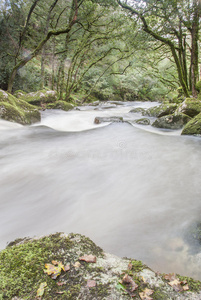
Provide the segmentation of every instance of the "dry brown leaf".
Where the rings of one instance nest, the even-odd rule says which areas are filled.
[[[128,265],[128,270],[132,270],[133,265],[132,265],[131,261]]]
[[[127,273],[123,278],[123,283],[130,284],[132,288],[131,287],[131,291],[133,291],[137,289],[138,287],[138,285],[133,281],[132,277],[130,277]]]
[[[185,291],[189,290],[189,287],[187,283],[186,285],[182,286],[183,290]]]
[[[180,281],[177,279],[174,280],[168,283],[169,285],[173,287],[174,290],[178,292],[183,291],[183,289],[181,285],[180,286]]]
[[[73,266],[77,269],[79,269],[81,265],[79,262],[75,262],[75,264]]]
[[[87,287],[92,288],[90,287],[95,287],[96,285],[96,281],[94,280],[87,280]]]
[[[66,284],[67,282],[68,281],[63,281],[61,282],[57,282],[58,287],[59,286],[62,286]]]
[[[93,255],[85,255],[81,257],[78,259],[86,262],[89,263],[96,263],[96,257]]]
[[[176,274],[174,273],[171,273],[164,275],[164,279],[171,281],[174,281],[176,278]]]
[[[139,293],[141,299],[144,300],[152,300],[154,299],[148,296],[152,295],[154,291],[150,289],[146,288],[143,292]]]
[[[64,271],[66,272],[70,270],[70,265],[68,264],[64,266]]]

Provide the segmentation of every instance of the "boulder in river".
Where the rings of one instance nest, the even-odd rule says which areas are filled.
[[[48,109],[60,109],[66,111],[72,110],[75,107],[72,104],[65,101],[61,101],[61,100],[59,101],[55,101],[57,102],[47,104],[46,107]]]
[[[140,107],[136,107],[138,108],[135,108],[129,111],[131,113],[140,113],[145,115],[146,113],[146,109]]]
[[[178,105],[176,104],[169,103],[165,103],[158,106],[155,106],[148,109],[144,112],[143,111],[142,115],[147,116],[153,117],[157,117],[157,118],[172,114],[176,111]]]
[[[17,98],[10,94],[2,90],[0,90],[0,118],[1,118],[8,121],[19,123],[23,125],[28,125],[37,122],[39,122],[41,118],[40,113],[37,107],[33,106],[22,100]]]
[[[191,117],[195,117],[197,115],[201,112],[201,100],[193,98],[186,98],[186,100],[180,104],[177,110],[177,112],[179,112],[187,115]]]
[[[199,113],[199,114],[189,121],[185,126],[182,132],[182,135],[201,135],[201,113]]]
[[[140,119],[134,120],[134,123],[142,125],[150,125],[150,120],[147,118],[142,118]]]
[[[180,129],[192,119],[188,116],[184,114],[180,113],[177,114],[164,116],[157,119],[156,119],[152,125],[154,127],[168,129]]]
[[[19,239],[9,244],[6,249],[0,251],[0,259],[1,263],[0,272],[1,285],[0,292],[0,299],[45,299],[43,300],[55,299],[112,300],[148,299],[163,300],[171,299],[180,300],[201,300],[201,282],[188,277],[172,274],[164,274],[156,273],[140,261],[134,259],[120,258],[116,256],[105,252],[88,238],[78,234],[68,234],[59,233],[34,239]]]
[[[40,105],[40,106],[47,103],[52,103],[56,101],[57,99],[57,92],[52,90],[38,90],[40,91],[28,93],[23,95],[18,95],[19,98],[33,105]]]
[[[99,124],[105,122],[123,122],[123,117],[119,117],[114,116],[110,117],[97,117],[94,119],[94,123],[97,124]]]

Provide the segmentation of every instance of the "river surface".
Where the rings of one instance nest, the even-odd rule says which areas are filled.
[[[106,251],[120,256],[124,256],[142,260],[156,271],[165,272],[175,272],[201,279],[201,262],[199,263],[191,245],[185,240],[185,232],[192,223],[201,220],[201,139],[192,137],[180,136],[180,131],[168,131],[155,129],[150,126],[146,126],[124,123],[104,123],[100,125],[94,124],[94,117],[99,116],[122,116],[127,120],[140,119],[140,115],[128,112],[134,107],[147,107],[156,105],[156,103],[135,103],[114,106],[110,108],[98,107],[82,107],[78,110],[66,112],[57,110],[43,111],[41,123],[30,126],[24,126],[0,120],[0,248],[4,248],[8,242],[20,237],[28,236],[32,237],[60,231],[80,233],[89,237]]]

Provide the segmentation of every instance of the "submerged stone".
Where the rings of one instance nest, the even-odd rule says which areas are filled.
[[[119,117],[113,116],[115,117],[97,117],[94,119],[94,123],[97,124],[99,124],[105,122],[123,122],[123,117]]]
[[[136,123],[142,125],[150,125],[150,120],[147,118],[143,118],[135,120],[134,119],[134,123]]]

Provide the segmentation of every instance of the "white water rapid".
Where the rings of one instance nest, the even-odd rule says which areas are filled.
[[[94,117],[99,116],[122,116],[127,120],[141,118],[138,114],[128,112],[134,107],[148,107],[157,103],[139,103],[135,102],[118,105],[108,109],[92,107],[83,107],[77,110],[67,112],[59,111],[44,111],[41,123],[33,126],[22,126],[0,120],[0,248],[4,248],[8,242],[20,237],[42,235],[59,231],[80,233],[89,237],[106,251],[117,255],[130,257],[141,260],[157,271],[164,272],[174,272],[201,279],[201,266],[191,246],[185,239],[185,233],[192,222],[201,221],[201,187],[200,183],[201,173],[201,142],[200,138],[180,136],[180,131],[168,131],[155,129],[150,126],[131,125],[127,123],[104,123],[100,125],[94,124]]]

